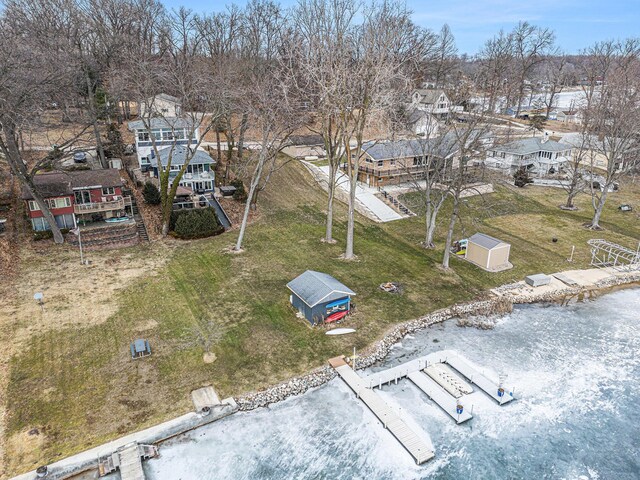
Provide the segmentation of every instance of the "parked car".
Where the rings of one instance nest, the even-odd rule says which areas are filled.
[[[77,151],[79,152],[74,153],[73,157],[74,163],[87,163],[87,156],[86,152],[81,151]]]

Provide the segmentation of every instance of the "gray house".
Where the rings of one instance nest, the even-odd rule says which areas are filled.
[[[290,296],[290,303],[313,325],[325,322],[332,322],[344,317],[351,310],[351,296],[357,295],[352,290],[328,274],[308,270],[287,284],[287,288],[292,292]]]

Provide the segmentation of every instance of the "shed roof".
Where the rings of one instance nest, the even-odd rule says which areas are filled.
[[[188,150],[189,147],[181,145],[176,145],[174,146],[161,149],[158,153],[163,166],[168,166],[169,156],[171,156],[171,165],[183,165],[186,161]],[[213,164],[217,162],[208,154],[205,151],[197,149],[190,160],[190,165],[201,164]],[[156,158],[153,155],[150,160],[151,166],[157,166]]]
[[[97,169],[98,170],[64,171],[57,171],[38,174],[33,177],[33,181],[41,195],[45,198],[57,197],[72,194],[74,189],[83,188],[94,186],[107,187],[115,187],[124,185],[117,169]],[[26,200],[34,199],[25,187],[22,191],[22,198]]]
[[[333,301],[332,294],[337,293],[352,296],[357,294],[330,275],[315,271],[308,270],[303,273],[287,284],[287,287],[310,307],[314,307],[325,299]]]
[[[471,242],[490,250],[498,246],[509,245],[505,242],[485,234],[481,233],[477,233],[469,238],[469,242]]]

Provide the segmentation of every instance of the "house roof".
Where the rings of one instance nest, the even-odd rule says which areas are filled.
[[[310,307],[314,307],[323,301],[328,301],[347,296],[353,296],[357,294],[330,275],[315,271],[308,270],[303,273],[287,284],[287,287]]]
[[[159,99],[161,100],[179,104],[182,103],[180,99],[174,96],[165,93],[161,93],[151,98]]]
[[[324,141],[322,135],[310,134],[308,135],[293,135],[289,137],[289,143],[292,145],[302,145],[311,146],[320,145],[324,145]]]
[[[146,120],[150,126],[151,129],[170,128],[191,128],[194,122],[189,118],[177,117],[155,117],[150,119]],[[128,128],[130,131],[137,130],[146,130],[145,120],[136,120],[128,123]]]
[[[167,166],[170,155],[172,165],[183,165],[186,161],[189,147],[181,145],[176,145],[174,146],[161,149],[158,153],[163,166]],[[216,164],[215,160],[207,153],[203,150],[197,149],[194,153],[189,163],[192,165],[199,164]],[[153,167],[157,166],[157,162],[155,156],[151,155],[150,162]]]
[[[427,104],[433,104],[437,102],[441,95],[445,93],[443,89],[418,89],[413,93],[417,92],[421,95],[420,103]]]
[[[490,250],[498,246],[508,245],[507,243],[495,238],[485,234],[481,233],[476,233],[469,238],[468,241]]]
[[[532,137],[513,141],[503,145],[494,146],[493,150],[495,151],[519,154],[523,155],[541,151],[554,152],[568,150],[572,148],[571,145],[550,140],[543,142],[541,137]]]
[[[446,158],[456,153],[459,149],[460,145],[459,141],[454,132],[448,132],[446,135],[432,138],[388,141],[374,141],[366,142],[363,146],[363,151],[374,160],[397,159],[428,155],[434,155],[442,158]],[[483,135],[482,131],[477,131],[477,137],[473,139],[473,134],[469,136],[470,142]]]
[[[46,198],[71,195],[74,189],[93,186],[108,187],[115,187],[123,185],[118,169],[101,169],[99,170],[91,170],[73,171],[69,172],[61,171],[50,172],[38,174],[33,177],[34,184],[40,193]],[[23,186],[22,197],[25,200],[33,199],[33,196]]]

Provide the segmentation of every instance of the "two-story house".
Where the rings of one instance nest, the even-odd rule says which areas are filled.
[[[112,219],[125,217],[127,208],[131,203],[130,197],[123,195],[123,183],[118,170],[114,169],[66,172],[60,171],[43,173],[34,176],[33,181],[38,191],[42,194],[54,217],[58,227],[65,229],[75,228],[78,223],[83,224],[101,222]],[[23,189],[22,197],[26,204],[28,216],[34,231],[42,231],[51,229],[38,205],[27,189]]]
[[[147,99],[140,104],[140,117],[144,118],[157,116],[166,117],[180,117],[182,114],[182,103],[179,98],[163,93]]]
[[[412,95],[412,106],[424,110],[438,119],[446,119],[450,113],[458,113],[463,111],[463,108],[459,106],[454,106],[443,89],[416,89]]]
[[[171,185],[178,173],[184,166],[189,156],[191,157],[184,173],[179,183],[180,186],[189,188],[198,193],[212,192],[215,187],[215,160],[206,152],[200,149],[189,151],[190,147],[181,145],[175,145],[177,146],[165,148],[159,151],[160,164],[165,170],[169,164],[169,159],[171,159],[171,164],[169,168],[169,180]],[[152,151],[151,159],[152,175],[157,178],[159,175],[159,164]]]
[[[186,118],[166,117],[156,117],[148,119],[129,122],[128,126],[129,130],[134,132],[138,165],[143,171],[147,171],[151,169],[151,154],[154,150],[154,143],[158,150],[174,146],[193,146],[198,144],[199,140],[199,130],[190,119]]]
[[[510,175],[523,166],[538,176],[556,173],[571,159],[572,151],[572,145],[551,140],[546,135],[542,137],[535,137],[516,140],[503,145],[496,146],[489,150],[484,162],[486,167],[503,172],[505,174]]]

